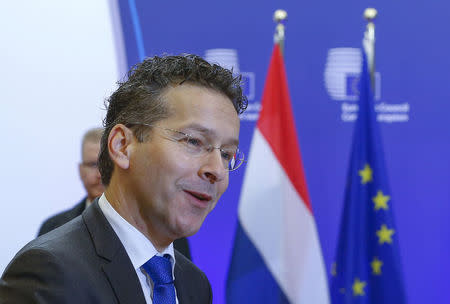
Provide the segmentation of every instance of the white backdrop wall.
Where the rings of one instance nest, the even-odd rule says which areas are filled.
[[[38,229],[43,220],[54,213],[70,207],[80,200],[84,194],[77,167],[80,160],[80,141],[85,130],[91,127],[100,126],[104,114],[103,103],[115,87],[115,82],[120,78],[116,62],[120,62],[116,53],[109,0],[47,1],[30,1],[2,1],[0,12],[0,112],[1,116],[0,181],[1,200],[0,207],[0,274],[18,250],[35,237]]]

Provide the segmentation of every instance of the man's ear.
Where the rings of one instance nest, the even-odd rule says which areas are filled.
[[[109,134],[108,141],[108,146],[109,154],[113,162],[119,167],[125,170],[129,168],[130,160],[130,145],[136,140],[134,136],[132,131],[123,124],[116,124],[112,129]]]

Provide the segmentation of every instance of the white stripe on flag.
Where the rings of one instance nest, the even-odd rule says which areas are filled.
[[[252,142],[244,180],[238,213],[241,224],[247,235],[262,256],[268,268],[291,303],[329,303],[327,281],[316,228],[314,218],[295,189],[264,138],[257,127]]]

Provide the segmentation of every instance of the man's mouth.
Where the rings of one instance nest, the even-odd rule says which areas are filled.
[[[213,198],[209,195],[204,193],[194,192],[196,191],[183,190],[187,193],[201,201],[205,201],[205,202],[213,200],[211,199]]]

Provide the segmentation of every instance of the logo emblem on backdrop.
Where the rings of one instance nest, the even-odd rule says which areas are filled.
[[[357,48],[331,48],[328,52],[325,66],[324,77],[324,84],[329,97],[333,100],[342,102],[341,107],[341,120],[345,122],[350,122],[356,120],[358,111],[358,104],[357,104],[359,92],[358,91],[359,77],[361,72],[362,56],[361,49]],[[409,103],[392,104],[382,101],[375,104],[375,109],[377,113],[377,120],[381,122],[407,122],[409,119]],[[381,76],[379,72],[375,72],[375,101],[381,101]]]
[[[361,49],[355,48],[334,48],[329,50],[326,63],[324,76],[325,86],[330,97],[334,100],[341,101],[341,100],[356,101],[358,100],[358,90],[359,76],[361,72],[362,56]],[[375,100],[380,100],[380,91],[381,77],[379,72],[375,72]]]
[[[244,93],[249,101],[247,109],[244,113],[239,116],[242,121],[256,121],[259,115],[260,107],[260,101],[254,101],[255,97],[255,72],[241,72],[240,69],[239,62],[238,53],[236,49],[227,49],[219,48],[217,49],[209,49],[205,51],[204,59],[210,63],[214,63],[218,64],[223,67],[232,70],[236,74],[242,74],[242,82]]]

